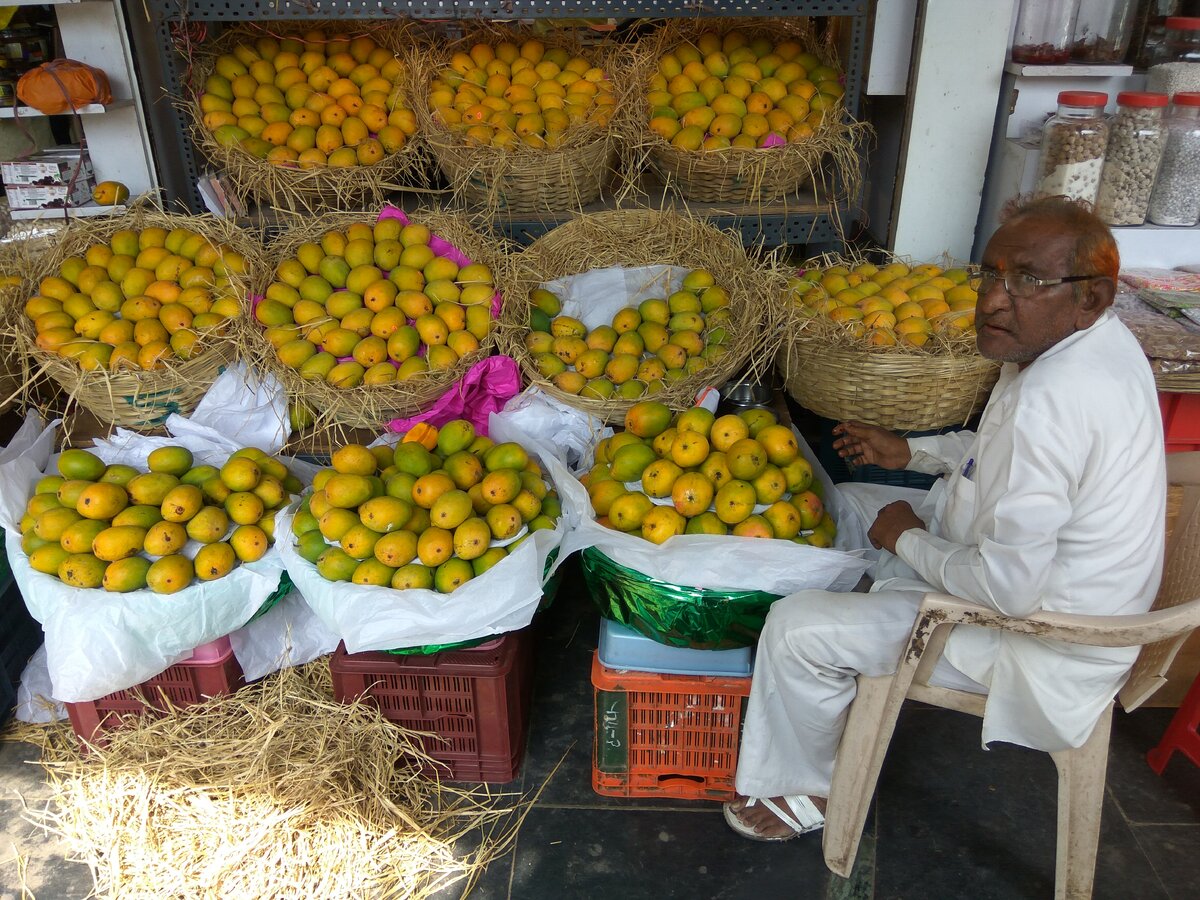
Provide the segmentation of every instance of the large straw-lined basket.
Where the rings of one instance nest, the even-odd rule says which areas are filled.
[[[242,335],[243,352],[263,369],[275,375],[286,388],[289,398],[313,417],[312,433],[343,433],[352,427],[377,431],[394,418],[413,416],[426,410],[467,372],[472,365],[490,355],[495,345],[495,329],[481,343],[480,348],[460,357],[453,367],[418,373],[403,381],[338,388],[322,379],[312,380],[301,377],[298,370],[282,363],[258,322],[249,314]],[[508,259],[498,243],[476,231],[463,215],[432,208],[406,213],[411,222],[427,225],[434,235],[448,241],[473,262],[489,266],[499,287]],[[294,256],[298,247],[305,242],[319,242],[321,236],[331,230],[342,230],[355,223],[374,224],[378,216],[362,212],[341,212],[300,219],[267,247],[269,263],[255,289],[256,297],[264,294],[280,262]]]
[[[28,296],[24,279],[32,261],[51,241],[45,237],[24,240],[15,240],[0,245],[0,309],[0,413],[21,402],[26,393],[32,386],[29,356],[23,350],[17,336],[24,302]]]
[[[238,326],[234,319],[223,326],[199,332],[190,358],[186,360],[171,356],[154,369],[84,370],[78,362],[38,347],[36,329],[27,316],[19,315],[16,332],[21,349],[30,359],[34,378],[44,374],[61,386],[63,400],[85,409],[102,423],[134,428],[153,428],[162,424],[171,413],[188,414],[227,364],[235,358],[234,343],[228,334]],[[168,213],[151,206],[137,206],[122,216],[74,220],[51,247],[40,253],[30,267],[24,287],[27,298],[37,292],[40,279],[56,274],[67,257],[82,256],[91,245],[109,241],[115,233],[128,228],[139,232],[152,226],[167,230],[184,227],[207,238],[211,244],[229,247],[243,258],[245,272],[228,271],[232,292],[238,299],[247,295],[253,270],[261,264],[261,250],[255,240],[226,220],[210,216],[191,216]]]
[[[410,137],[400,149],[371,164],[341,167],[321,165],[306,168],[294,163],[279,165],[250,153],[237,144],[222,144],[205,124],[199,98],[219,56],[263,37],[302,39],[304,34],[291,22],[266,22],[236,26],[226,31],[210,44],[178,48],[187,58],[192,71],[187,98],[181,102],[190,125],[192,139],[207,159],[224,171],[229,185],[244,205],[249,199],[282,209],[312,213],[355,205],[379,205],[389,192],[404,187],[426,187],[430,168],[419,134]],[[366,36],[398,56],[408,45],[410,28],[398,20],[383,22],[327,21],[320,25],[327,41]]]
[[[777,359],[788,393],[805,408],[830,419],[861,421],[899,431],[922,431],[963,424],[983,408],[999,374],[999,364],[978,354],[973,331],[934,331],[923,346],[909,346],[902,341],[893,346],[874,346],[856,323],[836,323],[824,313],[794,300],[790,291],[781,298],[787,309],[780,314],[788,318],[788,333]],[[841,263],[851,267],[862,261],[829,256],[815,262],[818,269]],[[969,311],[941,313],[936,319],[973,314]],[[944,260],[945,268],[953,267],[952,261]],[[910,264],[895,258],[889,262]]]
[[[483,26],[468,30],[461,38],[445,46],[415,49],[409,58],[412,95],[421,133],[449,184],[456,201],[487,213],[508,216],[545,215],[577,210],[598,199],[613,170],[617,155],[618,139],[615,118],[606,124],[591,122],[574,124],[563,133],[559,145],[552,147],[534,147],[518,141],[510,148],[475,143],[446,125],[430,108],[431,80],[450,63],[455,52],[467,51],[477,43],[494,44],[500,41],[520,42],[534,36],[548,47],[559,47],[583,57],[605,72],[619,99],[627,81],[622,81],[614,66],[615,55],[604,45],[583,46],[574,34],[566,30],[550,34],[537,34],[528,29]]]
[[[786,197],[811,184],[819,200],[856,196],[860,182],[859,145],[868,131],[867,126],[851,121],[840,101],[830,108],[808,139],[763,148],[681,149],[650,129],[651,108],[646,95],[649,78],[657,71],[659,58],[681,44],[693,41],[706,31],[722,35],[735,30],[752,39],[762,37],[775,41],[792,39],[826,64],[838,69],[833,43],[818,38],[809,19],[705,19],[669,22],[636,45],[636,88],[630,99],[632,110],[626,120],[629,142],[638,148],[648,163],[666,185],[688,199],[701,202],[764,202]]]
[[[710,224],[672,212],[640,209],[584,214],[552,230],[517,255],[510,276],[501,323],[502,348],[518,361],[527,380],[561,401],[610,422],[620,421],[637,399],[594,399],[564,392],[540,375],[526,346],[532,290],[553,279],[611,266],[634,267],[662,264],[707,269],[730,296],[729,352],[706,368],[665,386],[653,398],[679,411],[691,407],[698,392],[708,386],[720,386],[740,372],[750,377],[767,369],[781,339],[780,304],[767,302],[770,294],[784,291],[784,279],[769,267],[750,258],[736,235],[721,231]]]

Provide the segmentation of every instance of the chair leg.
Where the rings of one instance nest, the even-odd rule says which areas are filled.
[[[1109,744],[1112,708],[1111,704],[1100,717],[1090,737],[1080,748],[1051,754],[1059,773],[1055,894],[1056,900],[1086,900],[1091,897],[1099,839]]]
[[[842,877],[850,877],[884,756],[894,727],[899,703],[888,720],[887,713],[893,678],[889,676],[875,678],[860,676],[857,681],[857,694],[852,704],[837,754],[825,816],[823,848],[826,863],[830,871]]]

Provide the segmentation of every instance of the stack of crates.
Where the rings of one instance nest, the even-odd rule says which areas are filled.
[[[596,730],[593,747],[593,788],[598,794],[621,797],[649,797],[725,801],[733,798],[742,722],[750,689],[752,667],[751,650],[708,651],[666,647],[615,622],[606,619],[601,622],[600,646],[592,662]]]
[[[530,627],[467,649],[450,649],[431,654],[395,654],[383,652],[348,653],[342,643],[329,660],[335,697],[340,702],[352,702],[361,697],[377,706],[384,717],[405,728],[426,733],[422,739],[422,750],[438,763],[426,773],[444,780],[473,782],[508,783],[516,779],[523,758],[533,683],[533,640]]]
[[[1168,393],[1158,393],[1164,429],[1165,448],[1167,453],[1198,451],[1200,447],[1200,394]]]
[[[26,663],[43,641],[43,633],[40,625],[29,613],[9,567],[4,542],[4,534],[0,530],[0,671],[0,725],[5,722],[15,707],[17,687]]]
[[[106,743],[106,733],[133,717],[160,715],[167,709],[185,707],[201,703],[207,698],[235,691],[244,684],[243,673],[227,636],[194,649],[192,656],[142,683],[123,691],[118,691],[92,701],[65,704],[75,735],[82,741],[100,746]]]

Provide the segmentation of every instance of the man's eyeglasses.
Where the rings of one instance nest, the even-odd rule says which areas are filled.
[[[987,293],[997,282],[1002,282],[1006,291],[1011,297],[1020,299],[1031,297],[1040,289],[1062,284],[1088,280],[1104,276],[1094,275],[1075,275],[1049,279],[1039,278],[1024,272],[1012,272],[1002,273],[988,267],[978,266],[971,271],[968,283],[980,295]]]

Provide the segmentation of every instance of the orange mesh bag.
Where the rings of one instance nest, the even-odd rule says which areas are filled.
[[[90,104],[107,104],[112,102],[112,94],[107,76],[102,70],[78,61],[67,59],[56,59],[41,65],[25,73],[18,81],[16,93],[21,102],[47,115],[60,114]]]

